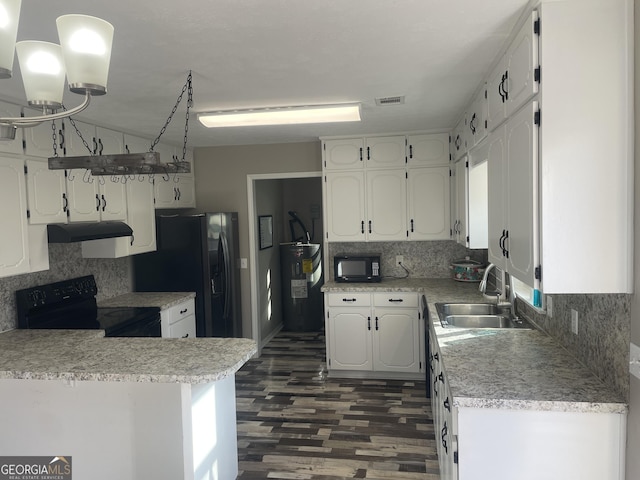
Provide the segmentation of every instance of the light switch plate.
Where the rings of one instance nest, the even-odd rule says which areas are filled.
[[[640,347],[630,342],[630,361],[629,370],[630,374],[639,379],[640,379]]]

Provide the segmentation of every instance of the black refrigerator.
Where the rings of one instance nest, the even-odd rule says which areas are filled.
[[[201,337],[242,337],[242,332],[239,263],[238,217],[236,212],[195,214],[191,215],[157,215],[156,220],[156,231],[157,251],[133,256],[133,278],[134,290],[140,292],[195,292],[196,324],[196,336]]]

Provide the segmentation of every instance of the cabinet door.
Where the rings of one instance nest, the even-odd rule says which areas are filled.
[[[62,129],[59,133],[62,151],[58,154],[68,156],[86,156],[97,153],[98,149],[96,135],[96,129],[94,125],[75,121],[75,128],[68,119],[61,121]]]
[[[82,169],[73,169],[67,171],[66,186],[68,202],[69,216],[69,221],[73,222],[78,221],[100,221],[100,210],[102,203],[98,190],[98,181],[92,176],[88,170]]]
[[[40,161],[32,159],[27,159],[25,163],[27,168],[27,194],[28,206],[30,214],[29,219],[29,224],[65,223],[67,220],[67,204],[64,170],[49,170],[47,161]]]
[[[448,240],[450,236],[450,179],[448,167],[426,167],[422,168],[408,168],[408,190],[409,240]]]
[[[492,131],[500,125],[506,118],[506,103],[507,99],[504,87],[507,76],[507,67],[505,57],[502,57],[501,61],[498,63],[490,75],[487,82],[487,112],[486,116],[488,133]]]
[[[534,121],[537,110],[537,102],[532,102],[511,118],[507,123],[506,141],[507,151],[507,179],[508,191],[506,204],[507,208],[508,241],[506,241],[507,257],[507,271],[533,288],[538,288],[534,274],[539,261],[538,240],[538,128]]]
[[[44,158],[52,157],[54,153],[53,148],[53,131],[51,122],[45,122],[33,127],[22,129],[25,143],[25,155]],[[58,155],[63,157],[64,153],[60,145],[62,129],[62,121],[55,122],[56,132],[56,143]],[[25,115],[32,116],[37,115],[39,113],[25,107]]]
[[[373,347],[374,370],[392,372],[420,372],[420,342],[418,313],[416,309],[395,308],[375,308]]]
[[[487,93],[486,86],[483,86],[478,93],[468,113],[467,134],[468,143],[467,146],[470,149],[476,145],[485,138],[486,134],[487,116]]]
[[[331,241],[365,241],[365,197],[364,172],[351,171],[347,172],[326,173],[325,178],[325,188],[327,239]]]
[[[105,154],[118,154],[125,153],[124,140],[124,133],[100,127],[96,127],[97,150],[96,153],[100,155]]]
[[[196,330],[195,315],[191,315],[186,317],[185,317],[170,325],[170,332],[169,334],[170,338],[196,338]]]
[[[394,167],[404,166],[406,162],[406,158],[405,154],[406,148],[406,140],[405,136],[390,136],[386,137],[372,137],[366,139],[366,149],[365,156],[367,168]]]
[[[138,181],[131,181],[127,183],[127,224],[133,229],[133,237],[130,241],[129,253],[132,255],[156,250],[156,236],[154,202],[154,192],[153,183],[148,178],[144,177],[142,182]]]
[[[100,219],[104,221],[122,220],[126,220],[127,216],[127,209],[125,185],[122,180],[122,177],[110,176],[101,176],[97,178],[93,177],[98,184],[101,207],[100,205]],[[127,183],[133,181],[129,180]]]
[[[488,163],[487,159],[488,151],[488,143],[485,142],[470,152],[468,173],[467,180],[467,247],[473,249],[487,249],[488,245]]]
[[[467,141],[466,137],[467,125],[467,113],[465,112],[462,117],[459,121],[454,130],[452,136],[452,140],[454,152],[453,159],[457,160],[465,154],[467,150]]]
[[[411,135],[407,137],[407,164],[410,166],[430,166],[447,165],[449,161],[449,135],[445,133],[439,134]]]
[[[156,174],[154,181],[155,189],[154,196],[155,194],[155,209],[161,209],[174,208],[178,197],[178,193],[176,179],[175,175],[162,175]]]
[[[362,138],[331,140],[323,142],[323,149],[324,165],[325,169],[330,170],[359,169],[364,167],[363,154],[364,142]]]
[[[348,370],[373,370],[371,339],[371,310],[355,308],[334,308],[329,311],[329,369]]]
[[[468,200],[467,194],[468,190],[468,184],[467,179],[469,162],[466,156],[456,163],[455,168],[456,198],[456,221],[453,227],[455,240],[460,244],[466,246],[468,238],[468,220],[467,216]]]
[[[0,215],[3,231],[0,237],[0,276],[9,276],[28,272],[30,267],[29,262],[28,233],[25,178],[24,169],[24,159],[8,158],[0,156]]]
[[[176,176],[177,181],[176,184],[177,194],[175,208],[195,208],[195,194],[194,177],[189,175],[182,175],[180,174]]]
[[[405,240],[407,236],[406,217],[406,171],[402,169],[394,169],[392,170],[369,170],[366,175],[367,183],[367,227],[368,240],[378,241],[383,240]]]
[[[534,25],[537,19],[537,12],[533,11],[514,39],[506,55],[508,78],[506,84],[507,99],[506,106],[506,115],[510,116],[514,113],[527,101],[537,93],[539,84],[535,77],[535,72],[538,65],[538,37],[534,30]]]
[[[489,135],[488,140],[487,164],[488,172],[488,256],[489,261],[504,270],[506,265],[506,259],[504,255],[503,244],[506,234],[507,227],[506,222],[506,164],[505,125]]]
[[[0,141],[0,152],[15,154],[23,154],[23,144],[22,142],[24,129],[18,128],[16,131],[15,139],[10,141],[6,140]],[[0,102],[0,117],[16,118],[21,116],[22,109],[19,105],[15,105],[8,103]]]

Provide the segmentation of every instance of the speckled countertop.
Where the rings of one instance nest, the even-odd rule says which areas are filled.
[[[405,279],[390,279],[374,284],[360,283],[348,284],[328,282],[322,287],[324,292],[356,292],[401,291],[425,293],[429,304],[431,331],[435,333],[441,350],[444,369],[450,388],[454,406],[462,408],[528,409],[526,410],[620,413],[626,412],[627,406],[622,399],[547,334],[539,330],[513,329],[472,329],[441,326],[433,304],[437,302],[487,302],[477,290],[478,283],[455,282],[449,279],[432,279],[409,278]]]
[[[220,380],[234,374],[257,351],[254,340],[238,338],[139,338],[103,337],[103,330],[12,330],[0,334],[0,379],[81,380],[95,381],[177,383],[199,384]]]
[[[98,307],[159,307],[162,311],[196,297],[194,292],[133,292],[102,300],[98,302]]]

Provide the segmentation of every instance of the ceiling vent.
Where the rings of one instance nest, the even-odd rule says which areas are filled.
[[[381,106],[393,105],[404,104],[405,102],[405,97],[403,96],[393,96],[389,97],[383,97],[377,98],[375,99],[376,103],[376,105]]]

